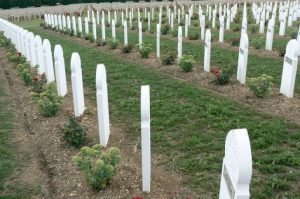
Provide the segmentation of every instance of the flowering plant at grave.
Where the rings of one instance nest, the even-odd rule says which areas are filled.
[[[32,86],[33,84],[32,92],[39,93],[43,92],[45,90],[46,80],[45,74],[43,74],[41,75],[33,76],[32,79]]]
[[[215,79],[214,82],[219,85],[224,85],[228,83],[229,83],[230,80],[230,76],[229,72],[225,72],[227,71],[223,69],[221,70],[217,67],[213,68],[211,68],[210,73],[214,74],[215,75]]]
[[[144,199],[142,197],[138,196],[136,197],[131,198],[133,199]]]
[[[272,83],[273,77],[265,74],[264,74],[259,77],[255,78],[250,78],[247,80],[249,88],[253,92],[255,96],[260,97],[265,97],[271,90]]]
[[[16,52],[17,56],[21,57],[19,56],[21,56],[21,52],[17,52],[17,54]]]

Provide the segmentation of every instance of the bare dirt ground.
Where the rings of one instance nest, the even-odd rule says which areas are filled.
[[[171,75],[172,77],[192,84],[199,87],[204,88],[212,92],[231,99],[239,103],[247,106],[258,111],[281,117],[300,125],[300,98],[299,93],[294,93],[294,98],[288,98],[280,94],[279,93],[279,88],[273,86],[271,93],[266,98],[257,98],[252,94],[247,86],[242,86],[239,82],[235,80],[235,76],[232,77],[230,84],[222,86],[216,85],[213,81],[215,77],[211,74],[204,71],[202,63],[196,63],[192,72],[186,73],[182,71],[176,64],[166,66],[162,65],[160,60],[156,58],[155,54],[150,54],[149,59],[142,59],[138,51],[134,51],[128,54],[124,54],[121,49],[112,50],[107,46],[97,47],[94,43],[92,44],[88,41],[78,38],[66,36],[60,33],[55,32],[55,33],[74,41],[79,42],[85,45],[91,45],[93,46],[103,53],[114,54],[123,59],[132,62],[139,64],[144,67]]]
[[[46,118],[39,115],[35,104],[29,94],[29,88],[24,86],[17,76],[12,65],[8,62],[3,49],[0,49],[0,73],[6,77],[9,92],[13,97],[13,102],[16,108],[16,137],[20,150],[30,153],[32,157],[30,163],[21,170],[15,172],[7,182],[15,181],[41,187],[39,194],[31,198],[102,198],[106,199],[119,198],[132,198],[138,196],[145,198],[176,198],[179,196],[191,196],[191,198],[197,198],[196,194],[185,188],[182,184],[183,176],[172,172],[167,171],[158,166],[158,157],[152,156],[152,169],[151,194],[141,193],[141,154],[138,145],[140,138],[133,140],[129,140],[125,133],[114,125],[111,126],[111,135],[108,147],[114,146],[120,148],[122,156],[122,160],[117,169],[116,175],[111,182],[107,189],[100,191],[93,190],[86,184],[83,173],[79,171],[72,161],[72,157],[79,152],[79,149],[67,146],[62,137],[60,130],[60,126],[72,114],[72,105],[71,86],[68,84],[68,94],[64,98],[61,110],[58,116],[50,118]],[[87,97],[94,93],[85,89],[85,93],[86,111],[80,121],[87,127],[88,132],[87,145],[91,146],[98,143],[98,130],[96,104]]]

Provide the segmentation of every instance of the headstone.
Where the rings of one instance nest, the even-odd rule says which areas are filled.
[[[205,42],[204,57],[204,70],[207,72],[211,71],[210,70],[210,62],[211,46],[211,33],[210,29],[207,29],[206,31],[205,38]]]
[[[112,37],[113,41],[116,41],[116,37],[115,26],[115,21],[113,18],[112,23]]]
[[[81,61],[80,57],[78,53],[72,53],[71,62],[71,78],[72,88],[73,98],[73,102],[75,117],[80,117],[83,113],[85,109],[84,96],[83,87],[82,76]]]
[[[123,26],[124,30],[124,46],[127,46],[128,44],[128,38],[127,25],[127,21],[125,20],[123,25],[125,26]]]
[[[230,10],[227,11],[226,22],[226,30],[229,30],[230,28]]]
[[[286,19],[283,17],[280,21],[280,22],[279,36],[284,36],[285,34],[286,23]]]
[[[92,21],[93,35],[95,40],[97,40],[97,31],[96,26],[97,28],[96,24],[96,20],[94,16],[92,19]]]
[[[141,49],[142,43],[142,22],[140,21],[138,22],[138,26],[139,40],[139,46]]]
[[[229,132],[226,137],[225,148],[225,155],[223,159],[220,190],[219,195],[219,199],[249,199],[250,195],[249,191],[252,174],[252,160],[251,147],[247,129],[234,129]]]
[[[29,50],[28,53],[30,58],[29,58],[31,66],[31,67],[35,67],[37,65],[36,61],[35,52],[35,41],[34,34],[31,32],[29,32],[27,39],[27,45],[29,46]]]
[[[105,41],[106,37],[105,30],[105,19],[103,18],[101,18],[101,31],[102,41]]]
[[[89,18],[85,17],[85,33],[88,34],[89,34],[89,24],[88,19]]]
[[[267,33],[266,38],[266,42],[265,49],[271,51],[272,51],[273,36],[274,32],[274,19],[270,19],[268,23]]]
[[[67,26],[68,30],[71,30],[71,23],[70,16],[67,16]]]
[[[45,71],[47,82],[48,83],[55,81],[53,65],[53,59],[51,45],[48,39],[44,39],[43,44],[43,60],[45,68]]]
[[[248,48],[249,44],[248,35],[245,33],[243,33],[241,38],[240,41],[239,55],[238,60],[237,78],[238,82],[239,80],[241,84],[245,84],[246,78],[247,65],[248,59]]]
[[[213,13],[212,26],[212,28],[215,28],[216,16],[216,11],[214,8]]]
[[[41,75],[45,73],[45,69],[44,64],[42,58],[42,41],[40,36],[36,34],[34,44],[35,49],[35,53],[36,63],[38,66],[38,74]]]
[[[295,83],[297,71],[298,57],[300,54],[300,50],[299,43],[294,39],[293,39],[288,42],[286,49],[286,53],[284,59],[283,69],[281,81],[280,92],[282,94],[289,98],[292,98],[293,96]]]
[[[156,47],[157,53],[157,58],[161,57],[160,56],[160,24],[157,24],[157,43]]]
[[[152,30],[151,29],[151,23],[150,12],[148,12],[148,20],[147,18],[148,22],[148,31]]]
[[[142,188],[143,192],[150,192],[151,176],[151,146],[150,139],[151,141],[150,130],[150,91],[149,86],[142,86],[141,89],[141,141],[142,161]]]
[[[219,42],[223,43],[224,41],[224,16],[221,16],[220,18],[220,22],[219,37]]]
[[[260,34],[264,33],[265,21],[265,12],[263,9],[260,19],[259,33],[262,33]]]
[[[200,23],[201,29],[201,40],[204,40],[205,34],[205,15],[203,15],[202,14]]]
[[[178,29],[178,59],[182,57],[182,26],[179,26]]]
[[[58,96],[65,96],[67,93],[67,84],[65,70],[65,63],[64,59],[63,52],[61,45],[55,45],[54,52],[54,59],[55,77],[57,86],[57,90]]]
[[[100,144],[105,147],[106,147],[110,135],[109,118],[108,96],[107,86],[106,75],[106,70],[104,64],[99,64],[97,65],[96,78],[96,92],[97,104],[98,122],[99,130]]]
[[[188,37],[188,14],[186,14],[185,17],[185,37]]]
[[[80,33],[84,33],[82,31],[82,22],[81,17],[78,17],[78,28]]]
[[[76,29],[77,25],[76,27],[76,20],[74,15],[72,18],[73,27],[74,35],[78,34],[77,33],[77,27]]]

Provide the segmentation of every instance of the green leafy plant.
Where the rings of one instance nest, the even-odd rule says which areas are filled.
[[[138,48],[142,58],[148,58],[151,51],[152,50],[151,45],[151,44],[142,43],[141,46],[137,45],[137,49]]]
[[[293,32],[291,34],[291,39],[297,39],[298,33],[297,31]]]
[[[64,139],[70,144],[76,147],[79,147],[85,143],[86,139],[86,130],[84,126],[74,117],[70,117],[67,122],[62,125],[61,130],[61,131],[63,134]]]
[[[116,167],[121,160],[120,149],[113,147],[103,152],[103,148],[98,144],[91,147],[93,148],[87,147],[82,147],[80,151],[77,155],[73,157],[73,160],[80,170],[85,173],[86,180],[89,185],[93,188],[98,189],[102,189],[106,188],[108,184],[115,174]]]
[[[172,37],[177,37],[178,35],[178,29],[173,28],[175,29],[171,30]]]
[[[106,40],[98,39],[97,38],[96,45],[99,46],[103,46],[107,45],[107,41]]]
[[[80,38],[81,36],[82,38],[82,32],[77,31],[79,32],[76,33],[76,37]]]
[[[132,52],[134,46],[132,45],[134,44],[129,43],[128,44],[122,47],[122,52],[124,53],[128,53]]]
[[[252,42],[252,44],[255,49],[259,49],[263,48],[264,44],[262,41],[263,40],[258,39],[254,39]]]
[[[232,30],[235,32],[237,32],[241,30],[241,26],[238,24],[232,24]]]
[[[170,29],[170,25],[163,25],[161,28],[161,33],[162,35],[166,35],[169,31]]]
[[[188,35],[189,40],[197,40],[199,38],[199,34],[196,32],[190,32]]]
[[[280,49],[279,47],[278,53],[280,57],[284,57],[286,53],[286,48],[285,47],[281,47]]]
[[[90,41],[92,44],[95,40],[93,33],[89,33],[85,35],[85,39]]]
[[[231,75],[229,71],[225,70],[226,69],[219,70],[219,68],[211,68],[210,73],[214,74],[215,76],[214,82],[218,85],[225,85],[229,83]]]
[[[163,65],[169,65],[173,64],[176,58],[176,51],[172,50],[168,50],[167,53],[163,54],[161,57],[161,61]]]
[[[251,33],[254,34],[258,32],[258,28],[255,26],[251,26],[250,29]]]
[[[183,55],[179,60],[179,65],[181,69],[185,72],[190,72],[192,70],[193,66],[193,65],[195,62],[195,61],[192,55]]]
[[[40,27],[44,28],[47,27],[46,23],[42,21],[40,24]]]
[[[45,75],[46,74],[42,74],[42,75],[33,76],[32,79],[32,85],[33,87],[31,91],[36,93],[40,93],[44,91],[45,91],[45,86],[47,82]]]
[[[231,41],[231,45],[234,46],[239,46],[239,44],[240,40],[238,39],[232,39]]]
[[[51,117],[57,115],[61,102],[61,98],[57,95],[56,91],[56,87],[55,83],[50,83],[45,87],[45,91],[44,91],[40,93],[32,93],[32,95],[34,98],[38,105],[38,109],[41,114],[42,115],[46,117]]]
[[[69,33],[70,36],[74,36],[74,30],[70,30]]]
[[[248,81],[248,85],[250,89],[254,94],[255,96],[260,97],[265,97],[271,90],[272,83],[273,77],[265,74],[264,74],[259,77],[255,78],[249,78]]]
[[[108,46],[109,44],[110,49],[116,49],[117,48],[119,44],[119,40],[117,39],[110,38],[107,40]]]

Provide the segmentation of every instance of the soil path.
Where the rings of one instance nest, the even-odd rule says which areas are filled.
[[[122,160],[113,179],[107,189],[100,191],[93,190],[86,184],[83,173],[79,171],[72,161],[72,157],[79,152],[79,149],[67,146],[62,137],[60,130],[60,126],[67,120],[68,116],[73,115],[72,104],[71,85],[68,85],[68,93],[63,100],[63,105],[58,116],[50,118],[43,117],[38,114],[37,107],[29,95],[29,88],[23,85],[5,56],[4,50],[0,48],[0,70],[6,77],[10,92],[12,94],[17,110],[17,120],[18,129],[22,129],[22,133],[24,138],[20,139],[20,148],[32,154],[33,164],[20,173],[15,173],[15,179],[21,179],[26,175],[25,181],[32,181],[42,187],[42,194],[36,198],[53,198],[57,199],[62,198],[103,198],[107,199],[116,198],[122,198],[126,199],[141,196],[144,198],[173,198],[189,196],[196,199],[196,194],[185,188],[182,183],[183,176],[165,170],[158,165],[158,157],[152,154],[152,169],[151,194],[146,194],[141,192],[141,155],[139,147],[140,138],[131,138],[119,128],[111,125],[111,135],[108,147],[116,147],[120,148],[122,156]],[[87,127],[87,145],[92,146],[99,142],[96,106],[95,102],[91,101],[89,97],[96,94],[85,88],[85,96],[86,110],[81,120],[82,124]]]

